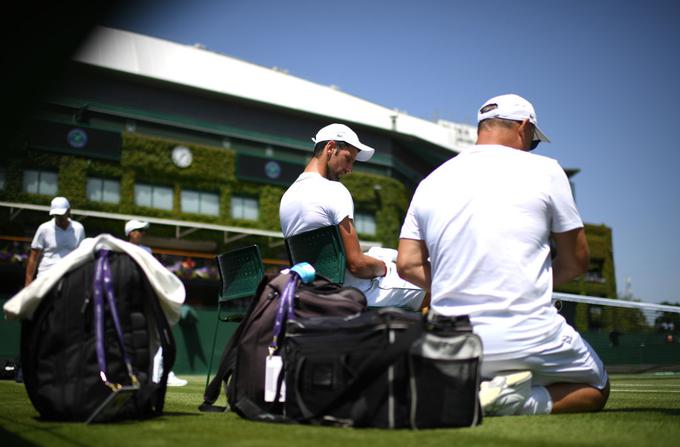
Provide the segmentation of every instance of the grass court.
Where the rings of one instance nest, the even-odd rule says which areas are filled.
[[[461,429],[413,430],[352,429],[259,423],[244,420],[233,413],[202,413],[196,410],[202,399],[205,376],[190,376],[188,385],[181,388],[168,388],[164,416],[150,420],[91,425],[79,423],[58,423],[41,421],[29,400],[23,385],[12,381],[0,381],[0,445],[4,447],[17,446],[85,446],[108,447],[167,446],[196,447],[224,446],[270,447],[283,445],[301,447],[362,446],[418,446],[539,446],[562,447],[574,446],[659,447],[680,445],[680,373],[640,375],[611,375],[612,390],[609,401],[602,413],[549,416],[526,416],[485,418],[481,426]]]

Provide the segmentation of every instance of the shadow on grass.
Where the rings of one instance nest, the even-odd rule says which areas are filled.
[[[15,434],[0,427],[0,439],[2,442],[3,447],[33,447],[37,446],[37,444],[30,442]]]
[[[37,431],[48,434],[64,442],[67,442],[74,446],[81,447],[88,447],[88,445],[80,442],[70,437],[54,432],[59,429],[59,424],[51,420],[49,424],[45,423],[45,425],[40,424],[36,425],[22,422],[2,417],[3,420],[11,421],[14,426],[29,430],[32,432]],[[15,433],[9,432],[0,427],[0,439],[3,447],[16,446],[22,447],[25,446],[36,446],[41,445],[30,442]],[[33,420],[39,422],[45,421],[38,417],[34,417]]]
[[[159,420],[166,420],[170,417],[195,416],[201,415],[200,413],[176,411],[170,412],[164,412],[162,414],[143,418],[130,418],[92,423],[92,425],[123,425],[136,424],[140,422]],[[80,424],[85,425],[83,421],[65,420],[44,419],[40,415],[33,417],[33,420],[42,424],[54,423],[63,424]]]

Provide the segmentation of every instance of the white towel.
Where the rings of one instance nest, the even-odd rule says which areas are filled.
[[[175,324],[180,318],[180,308],[185,299],[185,289],[183,284],[176,275],[169,271],[154,257],[141,247],[122,240],[108,234],[102,234],[96,237],[83,240],[78,248],[65,257],[48,271],[37,278],[27,287],[23,289],[3,305],[6,319],[31,319],[41,300],[61,278],[65,274],[88,261],[94,259],[95,252],[100,249],[107,249],[118,252],[126,252],[140,266],[158,297],[163,311],[170,324]]]

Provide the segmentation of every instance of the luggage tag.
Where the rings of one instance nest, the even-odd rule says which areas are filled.
[[[275,399],[277,387],[283,364],[281,356],[275,355],[270,355],[266,358],[265,381],[265,388],[264,402],[285,402],[285,380],[281,380],[281,387],[278,399]]]

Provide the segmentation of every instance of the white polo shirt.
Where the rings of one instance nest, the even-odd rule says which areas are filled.
[[[80,243],[85,237],[85,233],[83,225],[78,222],[69,219],[69,224],[67,228],[63,229],[58,226],[54,218],[53,219],[40,225],[35,234],[30,248],[42,251],[42,258],[38,267],[38,277],[71,252],[77,248]]]
[[[307,172],[301,174],[283,195],[280,204],[280,223],[285,238],[304,232],[327,226],[339,224],[346,217],[353,219],[354,204],[350,193],[342,183],[329,180],[317,173]]]
[[[531,352],[557,332],[562,319],[551,304],[552,286],[552,270],[549,243],[550,232],[559,233],[582,227],[582,222],[573,199],[568,179],[557,162],[549,158],[498,145],[477,145],[466,150],[442,165],[421,182],[415,193],[400,234],[401,238],[425,241],[432,263],[432,308],[445,315],[470,315],[475,332],[481,336],[486,354]]]

